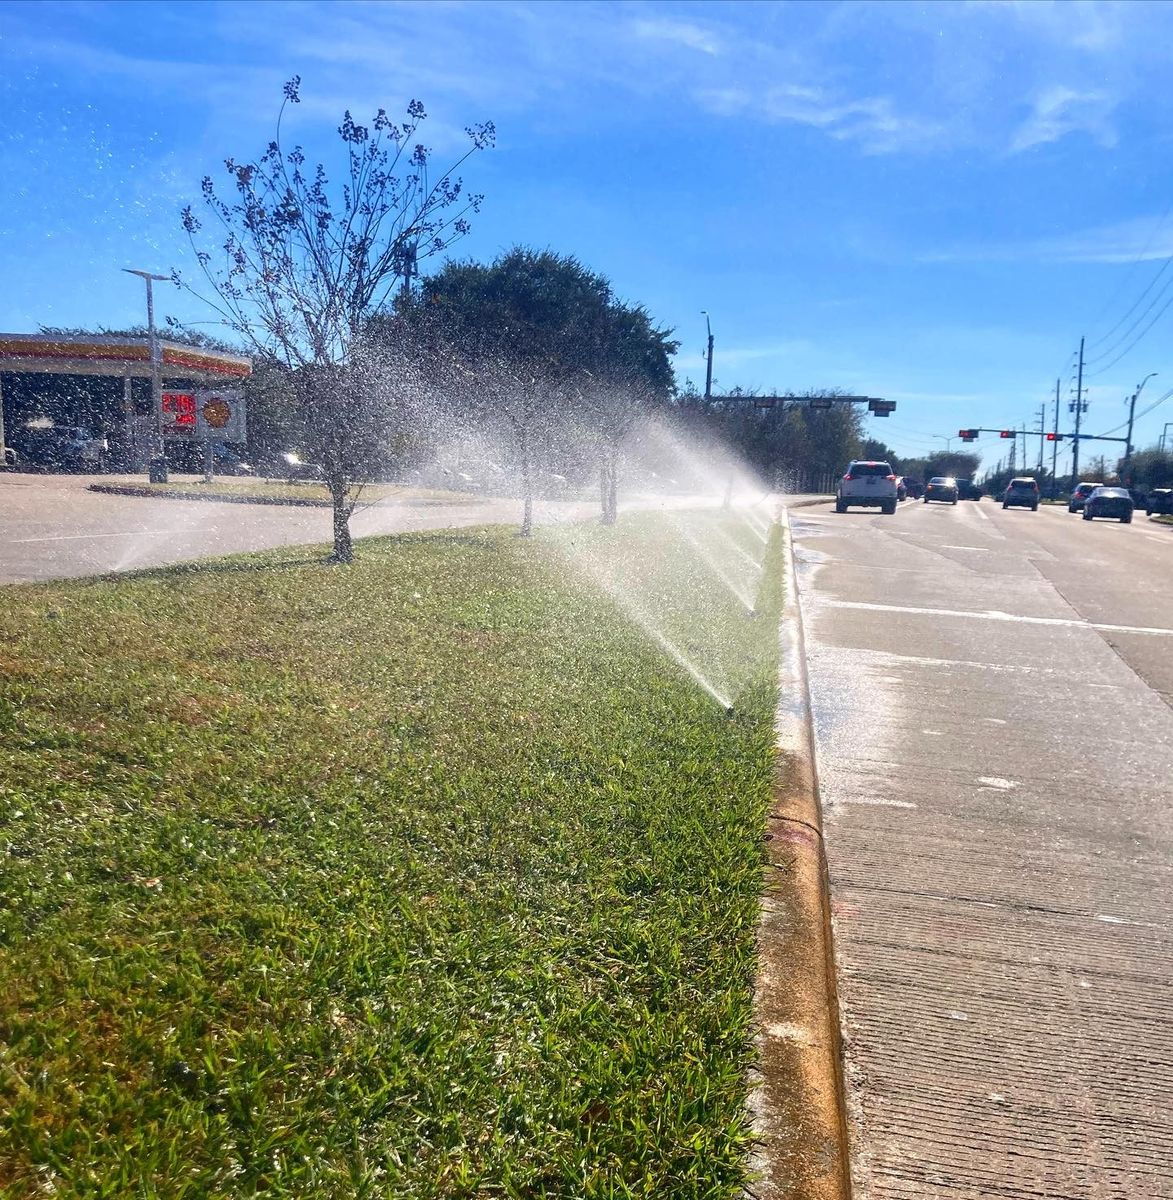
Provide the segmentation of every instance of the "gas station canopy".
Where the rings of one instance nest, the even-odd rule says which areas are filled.
[[[0,372],[76,375],[96,375],[119,378],[151,377],[150,340],[146,337],[80,336],[0,334]],[[251,360],[245,357],[193,347],[158,338],[162,375],[215,384],[250,376]]]

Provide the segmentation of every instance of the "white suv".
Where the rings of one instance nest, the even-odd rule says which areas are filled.
[[[891,515],[897,511],[897,479],[887,461],[852,461],[838,485],[836,496],[836,512],[843,513],[851,506],[863,506],[880,507],[883,513]]]

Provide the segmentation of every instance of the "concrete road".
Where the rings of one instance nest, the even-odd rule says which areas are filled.
[[[1173,528],[1149,523],[1086,523],[1060,509],[1004,511],[988,500],[950,507],[905,503],[894,517],[816,508],[792,513],[816,719],[852,1096],[857,1194],[877,1199],[1173,1198]]]
[[[139,498],[95,493],[86,490],[96,477],[0,474],[0,584],[86,575],[164,565],[204,557],[286,545],[328,544],[332,537],[330,509]],[[468,503],[387,503],[357,512],[351,524],[358,537],[402,531],[520,521],[520,501],[470,499]],[[539,522],[586,517],[595,506],[577,503],[543,502],[536,507]]]

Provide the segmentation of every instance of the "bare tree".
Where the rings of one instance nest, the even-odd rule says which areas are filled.
[[[408,290],[419,261],[441,252],[469,231],[469,215],[478,211],[482,197],[466,194],[454,172],[473,154],[494,144],[495,130],[490,122],[467,128],[470,146],[436,181],[430,177],[431,152],[416,139],[426,113],[418,100],[408,104],[406,121],[396,124],[380,108],[369,126],[357,124],[347,110],[338,129],[345,155],[341,184],[332,181],[322,163],[310,168],[301,145],[286,150],[281,129],[287,106],[299,103],[299,78],[286,83],[275,138],[254,162],[224,161],[236,195],[223,200],[210,177],[202,181],[203,200],[221,240],[214,252],[197,243],[205,231],[190,205],[183,210],[183,220],[206,284],[202,290],[174,278],[218,311],[224,325],[261,356],[278,361],[292,372],[293,391],[308,452],[320,460],[334,506],[334,558],[347,563],[353,556],[348,524],[364,480],[385,467],[391,441],[384,429],[399,399],[373,383],[374,359],[358,364],[366,323],[392,305],[398,285]]]

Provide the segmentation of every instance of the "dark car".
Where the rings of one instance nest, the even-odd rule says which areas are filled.
[[[905,476],[904,483],[908,497],[914,500],[921,499],[924,493],[925,485],[922,480]]]
[[[1095,489],[1105,485],[1097,482],[1080,482],[1072,492],[1068,504],[1068,513],[1074,513],[1082,510],[1087,499]]]
[[[972,500],[977,501],[981,499],[982,493],[981,487],[971,478],[957,478],[956,482],[958,489],[959,500]]]
[[[958,501],[958,490],[956,481],[951,477],[934,477],[927,483],[922,501],[927,504],[931,501],[950,503],[955,505]]]
[[[1098,517],[1116,519],[1123,523],[1131,523],[1134,507],[1132,499],[1127,490],[1120,487],[1108,487],[1102,486],[1095,489],[1087,499],[1083,509],[1083,520],[1088,521]]]
[[[1145,505],[1146,515],[1151,516],[1157,514],[1173,514],[1173,488],[1158,488],[1150,490],[1147,494]]]
[[[896,483],[897,487],[897,501],[905,501],[908,497],[908,490],[906,482],[903,477],[897,477]]]
[[[1003,510],[1013,506],[1027,507],[1036,512],[1040,502],[1040,494],[1037,482],[1033,477],[1020,477],[1011,480],[1007,486],[1003,496],[1002,504]]]

